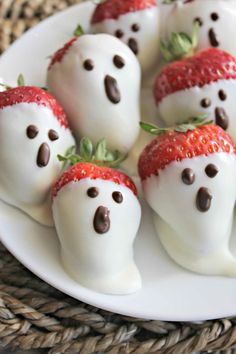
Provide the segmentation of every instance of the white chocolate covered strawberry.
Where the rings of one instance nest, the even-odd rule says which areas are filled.
[[[76,144],[68,126],[68,122],[65,114],[62,108],[51,94],[37,87],[29,87],[25,86],[10,89],[4,92],[0,93],[0,162],[1,166],[0,175],[0,198],[6,202],[19,208],[41,223],[47,225],[53,225],[51,209],[50,191],[53,184],[59,176],[61,172],[61,164],[57,158],[57,154],[63,154],[71,146]]]
[[[197,116],[200,114],[205,114],[214,119],[215,123],[225,130],[227,130],[236,142],[236,107],[235,103],[236,99],[236,59],[229,54],[219,49],[211,48],[203,51],[189,58],[187,58],[171,63],[162,69],[155,82],[154,93],[159,113],[164,122],[169,126],[184,122],[190,117]]]
[[[155,224],[163,246],[173,260],[184,267],[198,273],[212,275],[236,276],[236,260],[229,251],[229,242],[232,228],[234,208],[236,197],[236,149],[231,137],[218,126],[201,126],[193,130],[187,130],[192,128],[190,124],[181,126],[177,131],[167,131],[149,130],[155,133],[163,133],[152,141],[144,150],[139,161],[139,173],[141,178],[146,199],[151,207],[155,212]]]
[[[83,35],[71,41],[55,54],[49,67],[48,72],[48,84],[50,89],[62,105],[66,112],[69,118],[71,126],[77,138],[84,136],[90,136],[94,143],[101,139],[105,138],[110,148],[124,152],[128,152],[134,144],[138,136],[139,132],[140,109],[139,105],[140,87],[140,66],[135,56],[129,48],[116,38],[106,34],[98,35]]]
[[[236,4],[235,0],[178,0],[173,1],[173,7],[168,16],[165,23],[165,34],[168,39],[170,37],[172,32],[184,32],[190,36],[193,30],[194,24],[197,22],[200,26],[198,50],[205,49],[210,47],[219,48],[235,56],[236,56],[236,43],[233,38],[233,34],[235,30],[236,16]],[[165,7],[172,6],[172,5],[162,5]]]
[[[129,46],[130,48],[138,58],[144,72],[146,72],[155,65],[157,64],[159,53],[160,29],[160,11],[156,0],[106,0],[96,6],[91,22],[93,31],[97,33],[107,33],[117,37]]]
[[[97,154],[101,155],[103,142],[99,144],[94,159],[91,155],[90,143],[85,138],[85,145],[82,140],[84,157],[70,156],[71,161],[80,161],[65,172],[57,182],[53,189],[53,213],[55,224],[60,241],[63,265],[68,273],[79,283],[96,291],[108,294],[127,294],[137,291],[141,286],[141,278],[133,258],[133,243],[140,224],[141,216],[141,208],[137,196],[137,190],[133,181],[124,173],[102,165],[98,165]],[[82,162],[86,160],[91,162]],[[109,160],[112,160],[110,155]]]

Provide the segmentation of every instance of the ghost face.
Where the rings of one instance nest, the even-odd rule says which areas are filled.
[[[50,189],[52,185],[58,177],[61,171],[61,164],[57,158],[57,154],[64,154],[69,147],[75,144],[74,140],[69,130],[61,126],[59,122],[53,115],[52,111],[45,107],[34,104],[21,103],[4,109],[0,111],[0,159],[2,167],[0,173],[0,197],[4,200],[22,209],[31,215],[43,224],[45,220],[39,220],[34,213],[34,208],[40,208],[46,201],[50,199]],[[49,208],[49,205],[44,208]]]
[[[172,32],[183,32],[191,35],[193,31],[194,22],[198,22],[200,26],[199,49],[204,49],[210,47],[217,47],[235,56],[236,56],[236,44],[232,37],[232,32],[234,34],[236,17],[236,2],[233,0],[216,0],[218,1],[210,0],[191,0],[193,1],[177,2],[170,13],[167,24],[166,34],[168,38]]]
[[[117,39],[105,34],[101,35],[85,35],[79,38],[68,51],[61,62],[53,65],[48,72],[48,82],[50,89],[62,105],[66,112],[70,120],[71,125],[78,138],[84,136],[89,136],[95,143],[105,137],[111,149],[117,149],[123,152],[129,151],[137,139],[139,132],[140,111],[139,106],[140,80],[140,68],[137,59],[127,46]]]
[[[133,260],[133,243],[140,224],[141,210],[138,200],[129,189],[109,181],[85,179],[78,182],[72,182],[61,189],[53,202],[53,214],[56,227],[61,243],[63,263],[66,269],[73,278],[82,284],[95,290],[107,293],[129,293],[137,290],[141,285],[140,276]]]
[[[147,200],[153,209],[175,232],[175,241],[179,242],[193,252],[199,252],[206,253],[221,249],[228,244],[232,225],[233,213],[236,197],[236,187],[235,183],[236,173],[236,158],[234,154],[219,153],[207,156],[203,156],[172,163],[167,167],[157,176],[153,176],[144,182],[144,189]]]
[[[159,55],[160,27],[159,11],[158,7],[153,7],[148,9],[122,15],[117,19],[108,19],[96,24],[92,25],[92,29],[97,33],[107,33],[118,38],[128,45],[133,52],[139,59],[143,72],[147,72],[151,68],[157,63]]]
[[[159,103],[158,108],[161,117],[165,123],[169,126],[184,122],[191,117],[206,114],[211,119],[215,121],[215,123],[228,132],[236,142],[236,123],[235,125],[236,110],[235,101],[236,97],[235,93],[236,87],[236,80],[219,80],[218,82],[212,83],[201,88],[197,87],[174,93],[166,97]]]

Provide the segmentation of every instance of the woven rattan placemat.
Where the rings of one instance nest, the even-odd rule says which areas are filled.
[[[112,354],[123,353],[144,354],[148,353],[189,354],[193,352],[220,351],[230,354],[236,353],[236,350],[229,350],[236,346],[236,318],[211,321],[207,321],[202,324],[186,323],[178,323],[155,321],[147,321],[125,317],[103,311],[73,299],[56,290],[39,279],[19,263],[4,247],[0,245],[0,353],[2,348],[24,350],[44,348],[46,352],[57,354],[62,353],[79,353],[83,354],[100,353],[108,353]],[[80,2],[80,0],[0,0],[0,52],[4,51],[8,46],[26,30],[34,25],[44,18],[68,6]]]

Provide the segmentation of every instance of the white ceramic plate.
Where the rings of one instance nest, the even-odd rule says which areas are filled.
[[[67,294],[85,302],[110,311],[140,318],[174,321],[197,321],[236,315],[236,279],[229,279],[221,277],[206,277],[197,275],[184,270],[171,261],[163,249],[154,231],[152,224],[151,212],[143,201],[143,216],[141,228],[135,246],[135,257],[143,279],[143,289],[134,295],[124,296],[109,296],[96,293],[79,285],[65,273],[60,263],[59,250],[59,245],[55,231],[41,226],[19,211],[5,204],[0,201],[0,230],[1,240],[20,262],[45,281]],[[47,57],[51,54],[70,38],[76,25],[80,22],[87,31],[90,16],[94,5],[86,3],[71,8],[57,15],[50,18],[31,30],[13,45],[0,59],[0,76],[7,82],[14,82],[19,73],[23,73],[28,84],[45,85],[46,70],[48,63]],[[232,240],[232,248],[236,250],[236,237]],[[236,235],[236,226],[233,233]]]

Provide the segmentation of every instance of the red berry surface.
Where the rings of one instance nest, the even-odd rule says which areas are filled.
[[[218,153],[222,152],[232,154],[236,154],[236,148],[232,139],[223,129],[215,125],[209,125],[200,127],[194,130],[183,133],[175,131],[171,131],[157,137],[145,148],[140,157],[138,165],[139,175],[143,181],[152,175],[158,175],[160,169],[161,171],[172,162],[179,162],[185,159],[190,159],[199,156],[207,156],[214,153]]]
[[[152,7],[157,6],[157,4],[156,0],[107,0],[97,5],[91,21],[93,25],[94,24],[101,22],[107,19],[116,19],[120,16],[125,14],[147,9]]]
[[[101,167],[91,163],[82,162],[76,164],[66,171],[63,174],[56,183],[53,188],[52,193],[52,197],[56,197],[59,191],[66,185],[73,181],[76,182],[86,178],[90,178],[91,180],[100,179],[104,180],[111,181],[119,185],[122,185],[128,188],[137,196],[137,189],[132,179],[123,173],[117,170],[111,168],[105,167]]]
[[[44,106],[48,108],[53,111],[53,113],[60,123],[60,124],[66,128],[70,127],[69,126],[68,121],[65,113],[62,107],[52,95],[48,92],[38,87],[30,86],[23,86],[19,87],[13,88],[0,93],[0,109],[3,109],[7,107],[22,103],[35,103],[40,106]]]
[[[77,37],[73,38],[68,42],[53,55],[51,62],[48,69],[50,70],[54,64],[61,62],[63,58],[68,51],[71,47],[78,39],[80,37]]]
[[[221,50],[216,48],[211,48],[202,51],[194,56],[170,64],[165,67],[157,77],[154,88],[154,94],[157,104],[161,102],[163,98],[173,93],[191,88],[196,86],[200,87],[221,80],[236,79],[236,58]]]

